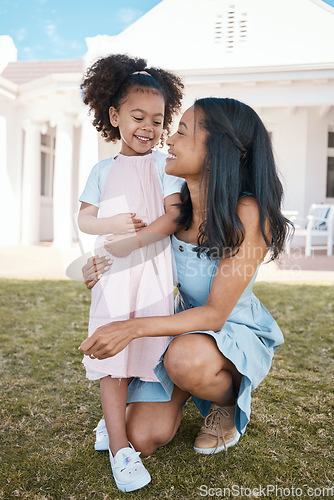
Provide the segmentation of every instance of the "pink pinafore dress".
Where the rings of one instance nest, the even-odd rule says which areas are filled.
[[[173,314],[173,287],[170,238],[167,237],[160,241],[134,251],[128,256],[123,258],[113,257],[113,263],[110,269],[93,288],[89,324],[89,337],[99,327],[114,321],[126,320],[132,318],[169,315]],[[164,214],[164,198],[158,177],[152,154],[144,156],[126,156],[119,154],[113,163],[106,180],[104,190],[101,197],[99,217],[109,217],[120,213],[131,212],[136,213],[136,217],[149,224]],[[128,346],[115,356],[102,360],[94,359],[84,356],[87,379],[95,380],[109,375],[115,378],[124,378],[137,377],[144,381],[158,382],[153,369],[170,341],[170,337],[146,337],[131,341]],[[105,236],[97,236],[95,251],[99,256],[110,255],[104,248]]]

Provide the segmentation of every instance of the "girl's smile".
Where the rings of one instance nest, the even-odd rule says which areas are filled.
[[[110,121],[113,127],[118,127],[120,133],[122,144],[120,153],[126,156],[131,156],[144,155],[150,153],[153,147],[157,145],[160,139],[163,129],[165,102],[163,96],[159,93],[151,89],[136,88],[129,93],[117,112],[116,108],[110,107],[109,111]]]
[[[145,137],[135,136],[137,135],[133,136],[140,142],[146,144],[151,140],[153,139],[149,137]]]

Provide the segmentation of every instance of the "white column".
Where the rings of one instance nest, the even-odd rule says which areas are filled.
[[[7,120],[5,116],[0,116],[0,211],[2,215],[1,220],[0,243],[2,245],[11,244],[11,236],[13,225],[14,223],[15,227],[18,221],[12,219],[14,213],[8,214],[8,207],[13,206],[15,200],[13,196],[13,192],[8,175],[8,159],[7,136]]]
[[[73,153],[73,127],[74,123],[73,118],[60,113],[53,122],[57,126],[56,135],[55,162],[54,181],[53,202],[54,241],[53,245],[58,248],[70,248],[72,244],[72,232],[73,228],[72,223],[72,175]]]
[[[41,164],[40,139],[40,124],[35,123],[30,120],[23,121],[23,128],[25,132],[23,159],[23,174],[22,197],[22,238],[21,240],[24,245],[39,244],[40,206]]]
[[[98,161],[98,134],[97,130],[93,126],[87,116],[80,116],[79,118],[81,126],[80,151],[79,156],[79,166],[78,189],[78,195],[80,196],[84,188],[89,174],[92,168]]]

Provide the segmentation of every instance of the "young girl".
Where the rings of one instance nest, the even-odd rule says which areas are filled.
[[[82,85],[84,101],[94,113],[93,124],[107,141],[121,140],[121,149],[116,157],[101,161],[93,167],[84,190],[80,198],[81,204],[78,222],[81,231],[97,235],[95,254],[109,258],[113,254],[113,267],[99,281],[93,290],[89,325],[89,336],[93,334],[98,328],[111,322],[140,317],[169,315],[173,313],[173,294],[171,268],[171,253],[169,235],[175,232],[178,210],[175,206],[180,200],[179,192],[182,186],[180,179],[167,175],[164,170],[166,154],[151,150],[161,141],[164,130],[168,134],[174,112],[180,109],[183,86],[179,78],[164,70],[146,67],[146,61],[122,55],[111,55],[96,62],[88,70]],[[125,422],[125,414],[129,383],[139,380],[159,385],[153,369],[169,342],[169,336],[153,339],[135,339],[117,355],[101,361],[92,356],[84,356],[87,377],[91,380],[100,379],[101,401],[109,439],[109,452],[112,471],[118,488],[123,491],[133,491],[146,485],[150,480],[150,475],[143,465],[137,452],[128,441]]]

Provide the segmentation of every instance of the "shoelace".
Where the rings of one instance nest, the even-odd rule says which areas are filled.
[[[223,418],[227,418],[230,416],[228,411],[224,408],[216,406],[210,410],[204,421],[204,426],[210,430],[215,431],[217,438],[217,444],[215,448],[215,452],[218,447],[219,442],[220,438],[223,442],[225,450],[227,453],[227,448],[221,423]]]

